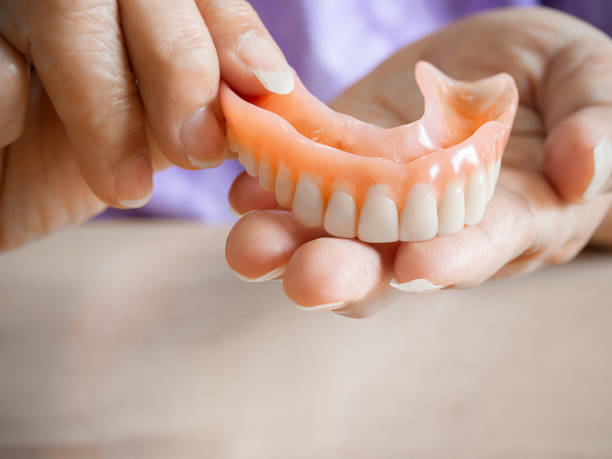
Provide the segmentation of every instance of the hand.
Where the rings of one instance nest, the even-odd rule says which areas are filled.
[[[603,33],[569,16],[546,9],[511,9],[487,13],[461,21],[397,53],[334,101],[333,108],[378,125],[393,126],[416,120],[422,112],[422,102],[413,77],[414,64],[421,59],[429,61],[457,79],[475,79],[506,71],[515,77],[520,91],[520,107],[506,151],[498,186],[481,223],[448,237],[438,237],[429,241],[379,244],[330,237],[321,230],[309,230],[299,226],[288,211],[275,210],[274,195],[259,188],[256,180],[242,174],[236,181],[229,195],[232,206],[240,212],[260,209],[241,218],[228,237],[226,254],[229,265],[242,275],[263,280],[282,273],[285,293],[296,303],[314,310],[329,310],[355,317],[373,314],[403,292],[431,292],[443,288],[471,288],[494,276],[522,275],[546,264],[564,262],[574,257],[589,240],[610,206],[610,196],[604,194],[612,165],[612,43]]]
[[[59,228],[84,221],[108,205],[119,207],[138,207],[146,202],[151,192],[153,171],[172,164],[191,169],[217,165],[223,160],[225,148],[224,125],[217,101],[218,84],[221,77],[240,92],[253,95],[262,94],[269,90],[282,93],[292,90],[293,77],[282,54],[246,1],[232,0],[0,0],[0,250],[13,247]]]

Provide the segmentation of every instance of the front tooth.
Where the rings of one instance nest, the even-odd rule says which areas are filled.
[[[348,238],[354,238],[356,233],[355,229],[356,223],[356,205],[354,199],[348,192],[341,190],[335,190],[332,194],[328,203],[327,209],[325,214],[324,225],[325,230],[329,233],[336,236]]]
[[[398,213],[396,204],[389,196],[388,188],[384,185],[372,185],[368,191],[366,200],[361,209],[361,214],[359,219],[358,230],[359,239],[365,242],[379,243],[386,242],[393,242],[398,240]]]
[[[292,210],[297,221],[304,226],[312,228],[321,226],[323,218],[323,198],[321,190],[313,178],[307,176],[303,176],[298,180],[292,205]]]
[[[259,163],[259,181],[262,188],[268,191],[274,191],[275,185],[274,171],[266,158],[262,157]]]
[[[496,164],[492,164],[488,166],[487,175],[486,182],[487,180],[487,201],[489,201],[493,195],[496,183]]]
[[[232,152],[237,152],[240,150],[238,142],[233,129],[229,124],[226,124],[227,140],[228,149]]]
[[[239,153],[239,162],[245,167],[246,171],[249,175],[253,177],[257,177],[258,173],[258,164],[254,156],[248,152],[243,148]]]
[[[487,186],[485,172],[479,168],[470,178],[465,194],[465,225],[477,225],[481,220],[485,210],[487,199]]]
[[[294,183],[289,170],[284,164],[281,164],[277,172],[276,181],[276,197],[278,204],[282,207],[287,208],[291,208],[294,190]]]
[[[412,188],[407,197],[401,217],[400,226],[400,241],[419,241],[432,239],[438,232],[438,212],[436,199],[433,188],[429,184],[417,183]]]
[[[464,226],[465,218],[465,200],[463,188],[459,183],[449,183],[446,188],[438,207],[438,216],[439,224],[438,233],[442,236],[453,234],[457,232]]]

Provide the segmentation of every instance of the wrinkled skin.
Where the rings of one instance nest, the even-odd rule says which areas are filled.
[[[389,286],[393,277],[401,282],[423,279],[445,288],[467,288],[476,286],[490,278],[527,273],[547,264],[565,262],[574,257],[591,238],[610,207],[610,196],[602,193],[587,201],[581,198],[592,177],[593,147],[612,130],[612,44],[605,35],[586,24],[566,15],[544,9],[530,10],[501,10],[476,16],[457,23],[400,51],[344,93],[332,104],[334,109],[383,126],[394,126],[416,120],[422,112],[422,102],[413,77],[414,64],[421,59],[429,61],[451,76],[460,79],[475,79],[506,71],[515,77],[520,93],[520,107],[504,157],[499,181],[482,223],[453,235],[422,242],[404,242],[389,244],[372,244],[330,237],[322,231],[300,228],[289,212],[277,209],[273,194],[262,190],[255,180],[243,174],[235,182],[230,193],[231,205],[240,212],[259,209],[245,216],[237,223],[228,237],[226,254],[229,265],[245,277],[256,278],[280,266],[287,267],[282,279],[285,293],[297,304],[310,307],[332,303],[334,312],[354,317],[362,317],[376,312],[397,298],[409,296],[418,302],[418,294],[408,294]],[[604,233],[599,240],[610,240]]]
[[[109,205],[121,208],[138,207],[145,204],[152,190],[152,172],[172,164],[188,169],[196,169],[220,164],[225,154],[224,122],[217,100],[220,77],[244,94],[262,95],[268,92],[252,70],[284,68],[290,74],[288,65],[256,14],[246,1],[240,0],[0,0],[0,250],[12,248],[58,229],[83,222]],[[245,50],[246,35],[267,43],[271,60],[253,60]]]

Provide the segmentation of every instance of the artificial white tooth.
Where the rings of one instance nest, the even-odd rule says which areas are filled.
[[[281,207],[290,208],[292,203],[294,191],[294,183],[289,170],[284,164],[281,164],[277,172],[276,181],[276,200]]]
[[[239,162],[244,166],[246,171],[249,175],[253,177],[257,177],[258,173],[258,164],[254,156],[250,153],[245,150],[247,149],[242,149],[239,152]]]
[[[329,200],[326,211],[324,221],[324,227],[327,232],[336,236],[348,238],[354,238],[356,234],[356,204],[352,196],[348,192],[341,190],[335,190],[332,194]]]
[[[453,234],[457,232],[464,226],[465,220],[465,200],[463,188],[459,183],[452,182],[447,185],[438,207],[438,218],[439,224],[438,233],[442,236]]]
[[[488,166],[487,173],[487,180],[486,178],[487,184],[487,200],[488,202],[491,198],[494,192],[496,183],[496,164],[492,164]]]
[[[482,169],[479,169],[471,175],[465,194],[465,225],[475,225],[479,223],[483,217],[487,201],[487,185],[485,173]]]
[[[501,168],[502,162],[500,158],[496,163],[496,170],[495,179],[495,183],[497,183],[499,176]]]
[[[419,241],[432,239],[438,234],[438,212],[436,199],[433,188],[429,184],[417,183],[412,188],[407,196],[401,216],[399,237],[401,241]]]
[[[227,137],[227,141],[228,149],[233,152],[238,152],[240,149],[235,133],[232,127],[228,124],[226,126]]]
[[[300,178],[296,187],[292,205],[292,210],[297,221],[303,226],[312,228],[322,226],[324,206],[322,193],[318,185],[315,181],[317,179],[310,176],[305,175]]]
[[[259,164],[259,181],[262,188],[268,191],[274,191],[275,187],[275,182],[274,171],[269,162],[265,157],[261,157]]]
[[[362,241],[376,243],[393,242],[398,240],[398,213],[396,204],[389,196],[388,188],[384,185],[374,185],[369,188],[365,203],[362,205],[358,226],[358,236]]]

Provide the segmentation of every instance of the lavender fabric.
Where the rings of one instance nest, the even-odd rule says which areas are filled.
[[[463,16],[488,9],[510,6],[527,6],[542,5],[562,10],[588,21],[610,35],[612,31],[612,0],[412,0],[408,2],[400,0],[284,0],[278,3],[267,0],[251,0],[252,5],[310,91],[321,100],[329,101],[343,89],[359,79],[396,50]],[[243,168],[235,161],[228,161],[219,168],[194,172],[172,167],[156,175],[152,199],[144,208],[130,211],[107,210],[105,216],[158,216],[192,218],[210,221],[229,221],[234,219],[229,210],[226,197],[233,179]]]

